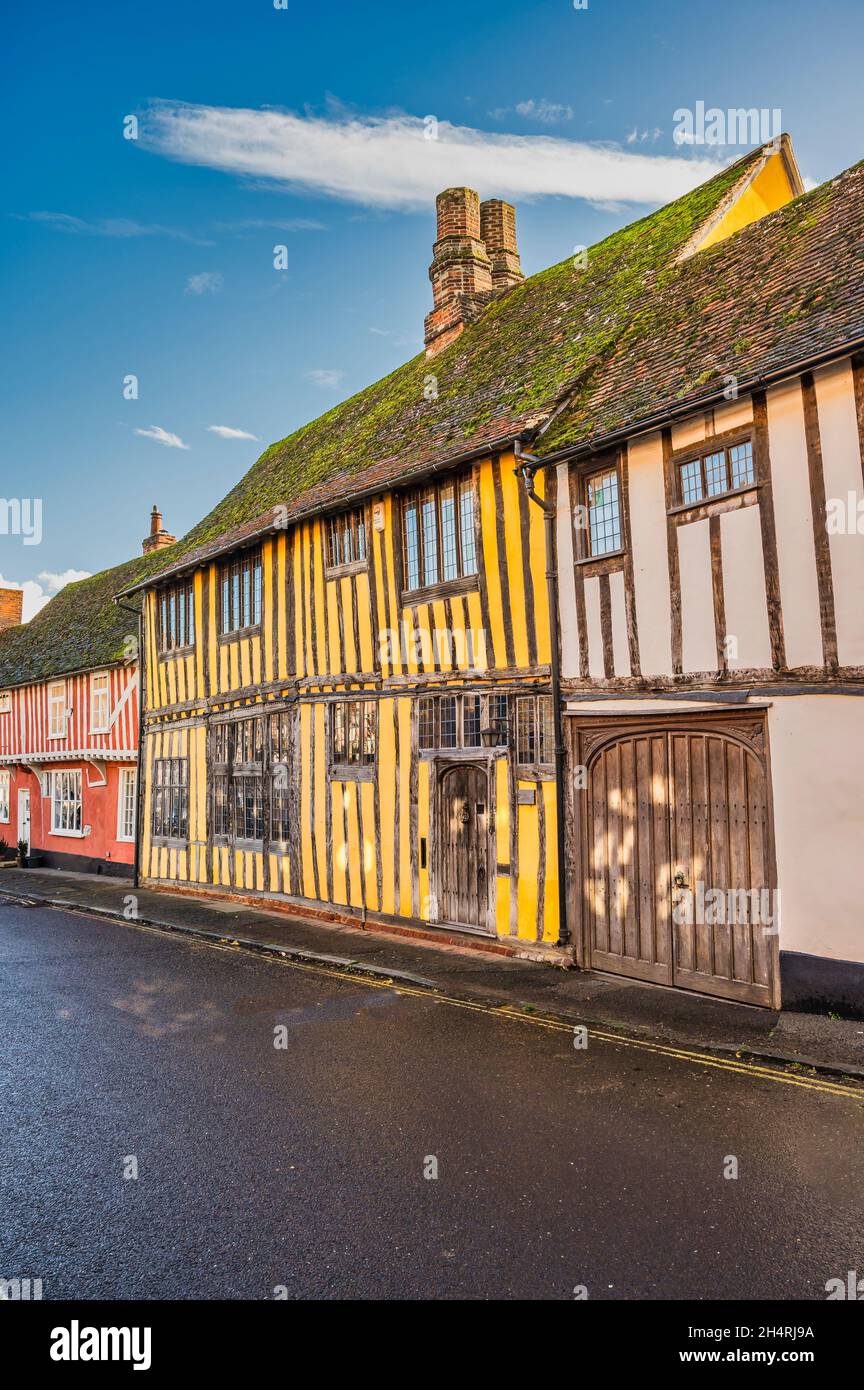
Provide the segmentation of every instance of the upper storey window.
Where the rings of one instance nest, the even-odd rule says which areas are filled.
[[[751,441],[745,440],[729,447],[720,448],[678,464],[679,501],[683,505],[696,504],[754,484],[755,476]]]
[[[619,482],[617,469],[614,467],[589,475],[585,482],[585,500],[588,516],[588,530],[591,556],[598,557],[619,551],[622,547],[622,533]]]
[[[409,592],[477,575],[478,567],[475,532],[474,489],[470,479],[437,483],[405,498],[402,504],[404,588]]]
[[[367,557],[367,538],[366,515],[364,509],[354,509],[329,518],[327,524],[327,564],[330,571],[353,565],[365,564]]]
[[[51,682],[48,688],[48,738],[63,738],[66,734],[67,717],[66,696],[66,686],[65,681]]]
[[[157,595],[158,627],[158,637],[159,651],[164,653],[191,646],[195,639],[193,584],[191,580],[161,590]]]
[[[220,566],[219,575],[219,630],[221,634],[230,634],[260,624],[262,605],[262,562],[260,549],[241,554]]]

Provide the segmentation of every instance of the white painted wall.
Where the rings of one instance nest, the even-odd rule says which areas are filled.
[[[662,445],[659,431],[631,443],[628,450],[630,519],[636,610],[642,672],[649,675],[672,675],[670,594],[669,589]]]
[[[767,392],[768,429],[782,609],[787,663],[790,667],[823,664],[823,656],[802,397],[800,381],[796,380]]]
[[[720,515],[720,525],[726,636],[735,638],[737,649],[727,644],[727,664],[730,669],[767,669],[772,665],[759,509],[754,505]]]
[[[833,499],[842,502],[848,514],[849,493],[853,497],[852,515],[862,496],[862,473],[851,366],[847,360],[814,374],[824,473],[826,505]],[[864,665],[864,536],[855,530],[842,534],[828,532],[832,571],[839,660],[841,665]]]
[[[864,697],[816,695],[773,697],[768,715],[778,876],[781,898],[780,949],[864,963]]]
[[[599,679],[604,677],[603,645],[600,600],[600,580],[596,576],[585,579],[584,588],[590,676]]]
[[[682,664],[684,672],[716,671],[717,667],[710,548],[709,521],[705,519],[677,527],[681,596],[682,636]]]
[[[572,524],[569,483],[569,465],[565,463],[557,466],[557,491],[558,501],[556,521],[557,537],[557,560],[559,580],[559,596],[562,670],[564,675],[574,677],[579,675],[579,649],[578,626],[575,600],[574,561]]]
[[[769,389],[766,399],[780,587],[787,663],[790,668],[823,666],[823,656],[801,384],[797,379]],[[658,431],[631,441],[628,449],[630,529],[641,666],[644,677],[672,675],[670,598],[661,435]],[[770,669],[771,657],[758,504],[720,514],[727,632],[738,638],[738,653],[729,657],[730,669]],[[864,499],[851,369],[848,361],[817,371],[815,378],[827,497]],[[685,673],[716,670],[708,524],[704,520],[677,528],[682,595],[682,659]],[[864,665],[864,534],[830,535],[840,665]],[[573,547],[567,466],[558,465],[559,505],[557,528],[561,607],[562,662],[564,678],[579,678],[579,646],[573,571]],[[630,675],[623,604],[623,575],[610,575],[616,676]],[[597,581],[587,580],[586,592],[591,678],[604,677]],[[713,429],[721,433],[752,422],[752,403],[748,398],[715,407]],[[703,411],[674,426],[671,439],[675,448],[701,445],[707,427]]]
[[[631,675],[626,619],[625,587],[623,570],[610,574],[611,621],[614,667],[615,675],[625,677]]]

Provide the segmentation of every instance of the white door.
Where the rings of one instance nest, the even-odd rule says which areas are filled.
[[[30,850],[30,790],[19,790],[18,795],[18,841],[25,840],[27,847],[28,854]]]

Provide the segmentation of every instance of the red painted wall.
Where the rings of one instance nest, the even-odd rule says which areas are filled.
[[[8,826],[0,823],[0,835],[14,846],[17,842],[19,789],[30,790],[31,832],[31,848],[34,853],[41,851],[83,857],[104,862],[108,873],[112,863],[132,864],[134,859],[134,843],[117,840],[118,800],[120,781],[120,764],[107,764],[107,786],[88,786],[88,766],[75,762],[66,762],[61,764],[45,765],[45,772],[60,768],[82,770],[82,825],[91,827],[90,836],[51,834],[51,813],[50,798],[42,796],[38,777],[20,766],[10,783],[10,818]],[[96,780],[95,771],[89,768],[91,779]]]

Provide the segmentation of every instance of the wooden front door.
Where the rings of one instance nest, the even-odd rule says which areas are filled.
[[[778,1007],[776,958],[779,909],[772,864],[768,776],[762,719],[742,721],[679,721],[677,726],[630,728],[618,734],[590,732],[584,745],[597,751],[588,755],[583,850],[586,869],[583,888],[587,954],[591,967],[768,1007]]]
[[[485,931],[490,929],[489,874],[489,835],[488,772],[474,765],[453,765],[442,770],[439,787],[438,917],[440,921]]]

